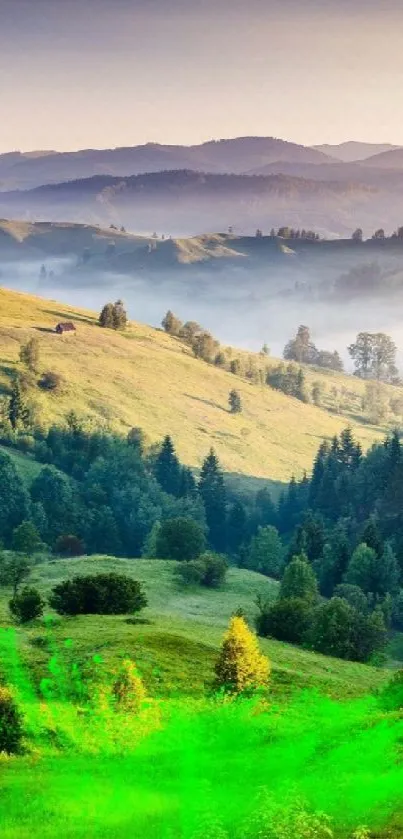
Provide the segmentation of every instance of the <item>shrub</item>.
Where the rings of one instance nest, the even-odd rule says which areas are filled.
[[[176,569],[176,575],[184,585],[202,585],[206,569],[205,563],[202,561],[197,559],[195,560],[181,562]]]
[[[207,552],[202,554],[199,559],[203,562],[206,570],[203,580],[203,585],[210,588],[219,587],[224,581],[228,568],[228,564],[224,555],[212,552]]]
[[[25,587],[21,592],[12,598],[9,602],[9,608],[12,615],[16,619],[21,623],[26,623],[39,617],[43,614],[45,603],[37,589],[33,587]]]
[[[191,585],[203,585],[210,588],[214,588],[218,587],[223,583],[228,567],[226,558],[222,555],[211,552],[204,552],[198,559],[180,563],[176,571],[177,575],[184,584]]]
[[[66,534],[58,537],[55,545],[54,552],[59,555],[65,557],[73,557],[85,555],[85,547],[83,541],[76,536]]]
[[[126,658],[122,663],[119,673],[113,685],[113,693],[116,705],[116,710],[130,712],[138,712],[142,702],[146,696],[146,692],[142,681],[136,669],[135,664]]]
[[[66,580],[53,588],[49,603],[59,614],[71,615],[84,614],[125,614],[138,612],[148,604],[140,583],[126,576],[111,572],[97,575],[77,576],[70,580]]]
[[[45,390],[55,391],[61,387],[63,380],[59,374],[52,371],[48,371],[43,373],[38,383],[39,387]]]
[[[280,599],[272,604],[267,604],[265,608],[261,611],[256,621],[257,630],[259,635],[265,637],[271,637],[284,642],[295,644],[301,643],[305,634],[309,627],[312,620],[313,610],[311,605],[308,601],[301,598],[290,598],[288,599]]]
[[[253,691],[267,684],[270,673],[270,665],[268,659],[260,653],[256,637],[246,624],[244,618],[235,616],[231,618],[228,630],[225,636],[215,668],[216,680],[216,686],[231,694],[239,694]]]
[[[10,690],[6,687],[0,685],[0,753],[5,752],[9,754],[15,754],[21,751],[23,729],[22,728],[22,717],[15,700]]]
[[[200,524],[191,519],[179,517],[167,520],[162,523],[156,538],[156,553],[160,558],[169,559],[180,561],[192,560],[198,558],[205,548],[205,537],[204,532]]]
[[[377,609],[369,616],[360,613],[341,598],[335,597],[315,609],[311,628],[308,634],[308,639],[314,649],[324,654],[354,661],[368,662],[374,654],[383,653],[387,640],[387,635],[381,611]]]

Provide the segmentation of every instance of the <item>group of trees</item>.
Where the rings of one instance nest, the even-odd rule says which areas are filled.
[[[169,434],[158,446],[147,446],[141,429],[132,429],[126,439],[106,432],[87,430],[74,414],[69,414],[65,428],[52,427],[46,432],[36,428],[31,436],[30,454],[43,466],[28,489],[11,457],[3,451],[0,455],[0,492],[3,499],[0,508],[0,537],[6,550],[16,549],[30,554],[40,550],[51,550],[62,556],[80,555],[85,552],[134,557],[141,555],[175,558],[172,540],[178,539],[180,559],[196,559],[206,550],[235,556],[260,526],[272,523],[274,506],[268,493],[264,490],[254,498],[241,500],[227,488],[217,455],[212,449],[204,460],[198,480],[189,468],[181,464]],[[174,534],[167,548],[169,522],[174,523]],[[187,555],[193,539],[198,550]],[[19,533],[19,548],[15,540]]]
[[[266,383],[274,389],[279,390],[285,394],[293,397],[305,403],[309,402],[309,396],[306,384],[306,378],[303,369],[293,364],[285,365],[280,363],[278,366],[270,368],[267,373],[266,379]]]
[[[122,301],[119,300],[114,303],[108,303],[104,305],[99,316],[99,325],[102,327],[117,330],[125,330],[127,323],[127,313]]]
[[[356,341],[348,347],[348,351],[354,363],[355,369],[355,375],[360,378],[392,383],[397,382],[397,374],[396,361],[397,347],[391,338],[387,335],[383,333],[374,333],[362,332],[357,335]]]
[[[374,333],[362,332],[357,335],[356,341],[348,347],[349,354],[353,361],[355,369],[354,375],[364,379],[372,379],[376,381],[396,384],[400,382],[396,365],[397,348],[391,337],[383,333]],[[285,360],[303,364],[312,365],[338,371],[343,371],[343,364],[338,351],[331,352],[318,350],[312,341],[309,326],[300,325],[295,336],[286,344],[283,354]]]
[[[337,351],[331,352],[317,349],[311,338],[310,330],[307,326],[301,325],[298,329],[296,336],[287,343],[284,349],[283,355],[285,360],[294,361],[300,364],[304,364],[313,365],[337,371],[343,371],[343,363]]]
[[[330,600],[320,602],[317,580],[312,566],[306,556],[302,555],[293,557],[286,567],[281,583],[278,599],[274,602],[258,602],[260,610],[257,620],[259,634],[295,644],[302,644],[324,654],[362,662],[370,660],[372,656],[383,653],[387,640],[384,614],[379,606],[371,611],[363,595],[364,607],[357,596],[345,591],[349,586],[341,587]]]
[[[309,479],[305,476],[299,481],[292,479],[287,489],[281,496],[277,512],[277,526],[282,540],[286,574],[292,557],[304,555],[309,565],[309,573],[315,576],[319,592],[324,597],[342,600],[361,617],[353,615],[343,607],[333,604],[337,614],[348,613],[352,632],[367,638],[373,631],[378,644],[381,616],[386,626],[403,626],[403,592],[402,588],[403,558],[403,451],[397,432],[380,444],[375,444],[364,457],[350,430],[347,429],[330,443],[322,442],[315,459],[312,474]],[[275,569],[272,559],[269,566],[271,574]],[[313,625],[310,618],[309,628],[308,637]],[[358,656],[357,647],[352,655]],[[359,633],[356,627],[357,620],[360,627]]]

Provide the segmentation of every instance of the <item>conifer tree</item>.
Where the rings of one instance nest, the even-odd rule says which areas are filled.
[[[242,412],[242,403],[240,393],[236,389],[232,389],[229,394],[229,400],[228,398],[230,408],[230,412],[234,414]]]
[[[179,318],[176,317],[171,310],[168,310],[162,321],[162,326],[165,332],[171,335],[178,336],[180,331],[182,327],[182,323]]]
[[[199,491],[204,503],[206,515],[206,520],[209,531],[209,540],[212,548],[220,552],[225,551],[226,543],[226,493],[223,475],[219,463],[218,459],[213,449],[211,449],[209,454],[204,461],[201,471],[199,483]]]
[[[170,436],[168,434],[164,439],[155,463],[155,476],[162,489],[170,495],[179,496],[181,477],[181,469],[179,461],[176,455],[174,445]]]
[[[29,411],[26,405],[22,395],[18,379],[16,378],[13,384],[9,404],[8,414],[10,423],[14,431],[19,427],[28,428],[30,423]]]
[[[196,481],[190,468],[186,467],[182,467],[180,471],[179,490],[178,494],[180,498],[192,498],[196,497],[197,493],[197,486]]]
[[[223,642],[215,668],[216,684],[218,688],[235,695],[256,690],[267,685],[270,672],[270,664],[267,658],[260,653],[256,636],[248,627],[243,617],[235,616],[231,618],[227,632],[224,637]]]
[[[112,303],[106,303],[101,311],[99,318],[99,325],[104,328],[109,328],[114,329],[114,307]]]
[[[113,328],[117,330],[125,330],[127,323],[127,313],[121,300],[117,300],[113,307]]]

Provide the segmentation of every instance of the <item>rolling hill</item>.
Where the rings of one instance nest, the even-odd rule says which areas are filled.
[[[391,151],[401,147],[388,143],[370,143],[355,141],[347,141],[339,144],[330,144],[314,145],[312,148],[331,157],[344,162],[350,162],[361,161],[376,155]]]
[[[116,667],[125,649],[135,658],[153,693],[201,696],[212,675],[215,657],[229,619],[237,608],[242,607],[252,624],[257,611],[255,601],[257,594],[275,599],[279,583],[252,571],[231,568],[223,588],[214,590],[180,588],[175,579],[176,562],[159,560],[129,560],[98,556],[45,562],[35,565],[29,582],[38,587],[44,596],[48,596],[52,587],[62,580],[75,575],[115,571],[142,581],[149,603],[140,620],[127,621],[123,616],[79,616],[54,627],[54,643],[62,644],[68,632],[72,652],[85,662],[96,652],[101,654],[108,667]],[[390,678],[390,671],[376,669],[366,665],[334,659],[273,640],[261,639],[261,647],[273,663],[272,688],[274,694],[285,695],[293,687],[317,687],[332,696],[343,698],[357,696],[381,685]],[[38,679],[46,674],[47,649],[34,642],[42,628],[34,625],[20,631],[24,659]],[[9,592],[3,590],[0,599],[0,621],[2,626],[11,625],[6,603]]]
[[[363,161],[363,165],[380,169],[389,169],[401,171],[403,170],[403,148],[398,148],[394,150],[390,150],[370,157]]]
[[[211,174],[190,170],[178,170],[144,174],[128,177],[100,176],[39,187],[32,190],[0,193],[0,212],[3,217],[31,220],[72,221],[107,226],[111,223],[143,233],[151,233],[155,230],[176,235],[192,235],[200,231],[226,229],[230,226],[252,233],[259,226],[267,229],[287,223],[295,227],[313,228],[321,233],[350,234],[360,218],[362,226],[376,224],[385,207],[389,207],[385,222],[398,217],[397,195],[380,192],[378,188],[360,183],[299,178],[281,173],[270,175]]]
[[[259,386],[195,358],[188,347],[160,330],[133,322],[123,334],[98,328],[96,314],[54,302],[0,289],[0,386],[4,396],[9,392],[11,377],[16,368],[21,344],[34,335],[40,340],[41,370],[54,370],[62,376],[63,384],[58,392],[50,393],[41,390],[33,380],[28,393],[40,423],[62,422],[73,404],[76,412],[125,434],[132,426],[142,426],[151,442],[159,441],[166,433],[171,433],[182,461],[197,469],[211,445],[215,447],[226,472],[242,478],[244,485],[247,477],[281,482],[310,469],[321,439],[330,438],[351,423],[358,438],[365,447],[384,434],[385,429],[369,426],[359,414],[364,383],[353,377],[312,369],[306,371],[308,385],[320,379],[325,386],[324,409],[307,405],[264,386]],[[228,412],[228,393],[235,386],[239,389],[244,406],[243,414],[234,416]],[[56,322],[73,319],[78,330],[72,335],[60,336],[54,333]],[[274,364],[276,360],[239,352],[240,357],[253,358],[257,364]],[[335,413],[333,390],[343,396],[338,408],[340,415]]]

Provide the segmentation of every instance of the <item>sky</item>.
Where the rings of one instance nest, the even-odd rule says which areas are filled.
[[[0,153],[12,150],[102,148],[135,145],[148,142],[191,144],[214,138],[257,135],[279,137],[303,144],[336,143],[350,139],[403,144],[403,121],[400,102],[403,85],[403,0],[224,0],[0,0]]]

